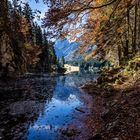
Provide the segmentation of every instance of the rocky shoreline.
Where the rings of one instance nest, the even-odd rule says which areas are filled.
[[[135,72],[137,73],[132,77],[132,75],[126,76],[128,77],[123,77],[124,81],[120,84],[116,84],[116,74],[118,74],[118,70],[115,70],[115,72],[111,71],[107,72],[103,72],[96,82],[91,82],[86,84],[81,87],[84,91],[93,96],[94,100],[93,113],[93,117],[85,121],[90,122],[88,121],[93,122],[95,123],[91,123],[96,126],[94,127],[89,128],[91,129],[95,132],[91,138],[91,140],[139,140],[140,138],[140,82],[139,84],[140,79],[139,72]]]

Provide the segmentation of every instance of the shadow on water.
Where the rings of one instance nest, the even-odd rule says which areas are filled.
[[[15,81],[11,80],[6,82],[5,83],[1,81],[0,84],[0,139],[6,139],[10,140],[15,139],[24,139],[25,133],[26,133],[31,122],[35,121],[38,118],[39,114],[43,112],[45,105],[46,101],[50,102],[53,96],[53,91],[55,87],[56,83],[56,77],[48,77],[28,76],[30,77],[21,78]]]
[[[86,75],[82,76],[78,73],[61,76],[56,75],[52,76],[44,75],[29,75],[18,80],[14,81],[13,80],[6,83],[1,82],[0,89],[0,127],[0,139],[19,140],[17,139],[40,140],[46,140],[57,139],[62,134],[60,133],[61,129],[67,128],[68,124],[70,124],[73,119],[73,113],[76,107],[83,105],[84,103],[80,98],[81,92],[78,87],[79,85],[84,83],[87,81],[91,80],[91,75]]]

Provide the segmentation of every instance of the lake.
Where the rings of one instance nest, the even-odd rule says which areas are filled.
[[[1,96],[0,103],[0,139],[19,140],[19,139],[36,140],[50,140],[69,139],[76,135],[83,135],[78,131],[84,128],[84,121],[83,121],[86,116],[90,114],[91,108],[92,97],[82,91],[79,87],[83,84],[89,81],[96,79],[96,75],[88,73],[75,72],[70,74],[61,75],[55,74],[28,74],[24,77],[20,78],[17,80],[12,80],[5,82],[1,82],[0,91]]]

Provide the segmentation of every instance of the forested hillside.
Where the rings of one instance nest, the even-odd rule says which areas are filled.
[[[49,41],[47,38],[45,28],[43,32],[41,28],[35,21],[34,23],[35,15],[36,13],[33,12],[28,3],[23,3],[22,5],[19,1],[15,0],[11,2],[7,0],[4,0],[0,1],[0,76],[4,76],[3,77],[14,74],[16,75],[18,74],[22,74],[29,71],[35,72],[36,71],[42,71],[46,72],[51,71],[51,65],[56,64],[56,59],[55,52],[53,46],[53,42]]]

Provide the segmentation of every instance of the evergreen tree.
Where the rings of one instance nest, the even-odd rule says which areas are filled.
[[[61,59],[62,67],[64,67],[65,61],[65,59],[63,55]]]
[[[12,3],[9,1],[8,2],[8,17],[10,20],[13,9]]]
[[[54,42],[49,41],[49,45],[50,55],[49,53],[50,57],[51,64],[56,64],[57,62],[57,58],[55,52],[54,46]]]
[[[26,36],[26,41],[29,42],[33,43],[33,17],[32,10],[29,5],[30,4],[26,3],[25,4],[23,8],[23,12],[22,10],[24,18],[27,20],[28,28],[28,32]]]
[[[43,50],[44,64],[45,70],[48,70],[49,71],[50,69],[50,65],[49,54],[48,41],[46,36],[46,32],[44,29],[43,34],[43,48],[42,52]]]
[[[23,14],[28,21],[28,22],[32,23],[33,19],[33,14],[32,10],[29,5],[30,4],[26,3],[25,4],[23,8]]]
[[[38,24],[37,26],[37,22],[35,25],[35,35],[36,45],[40,46],[41,48],[43,44],[43,37],[41,28]]]

